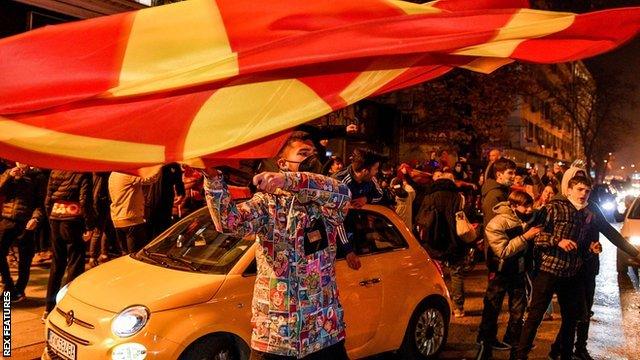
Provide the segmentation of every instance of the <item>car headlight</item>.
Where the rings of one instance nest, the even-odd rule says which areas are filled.
[[[67,284],[61,288],[57,293],[55,299],[57,305],[62,299],[63,299],[66,294],[68,290],[69,284]]]
[[[629,241],[632,245],[636,246],[640,246],[640,236],[631,236],[629,237]]]
[[[609,211],[614,209],[615,208],[615,204],[613,202],[609,201],[602,203],[602,208],[605,210]]]
[[[148,321],[150,313],[148,309],[144,306],[138,305],[127,308],[118,314],[112,322],[111,327],[113,334],[119,337],[129,337],[137,333],[145,326]]]

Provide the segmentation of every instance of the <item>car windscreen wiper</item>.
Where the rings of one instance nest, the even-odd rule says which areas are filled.
[[[166,255],[158,253],[152,252],[151,252],[145,248],[142,249],[142,250],[146,257],[152,261],[165,267],[169,267],[169,266],[166,262],[162,260],[157,258],[158,257],[162,258],[166,258]]]
[[[188,260],[176,257],[170,254],[165,255],[170,259],[174,261],[182,264],[187,266],[188,267],[193,271],[201,272],[200,271],[200,269],[193,264],[194,263]]]

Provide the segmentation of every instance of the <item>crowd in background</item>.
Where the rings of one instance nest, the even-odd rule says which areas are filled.
[[[55,307],[55,295],[63,284],[69,282],[82,273],[87,265],[92,267],[116,257],[137,251],[179,219],[205,205],[202,172],[180,164],[166,164],[155,175],[145,178],[124,173],[86,173],[40,169],[19,163],[4,162],[0,177],[0,202],[2,206],[2,218],[0,222],[0,271],[5,289],[11,292],[13,302],[24,299],[32,263],[51,262],[44,317]],[[568,168],[559,162],[545,168],[519,167],[512,161],[504,158],[498,149],[491,150],[483,164],[470,164],[465,157],[452,158],[447,151],[431,152],[423,157],[394,165],[375,152],[360,147],[346,158],[327,156],[325,135],[312,136],[318,152],[300,164],[300,171],[314,172],[333,177],[348,185],[352,196],[351,206],[359,207],[369,203],[392,207],[432,256],[441,262],[448,271],[449,288],[455,307],[453,311],[456,317],[464,317],[464,263],[468,248],[485,248],[488,265],[492,260],[491,247],[482,243],[483,228],[488,227],[492,218],[511,206],[522,206],[522,214],[546,207],[567,183],[568,179],[562,175]],[[483,318],[490,318],[480,328],[479,343],[490,341],[493,348],[515,348],[519,331],[513,330],[513,337],[503,342],[495,340],[495,320],[500,307],[491,304],[503,301],[504,288],[494,296],[488,288]],[[478,227],[479,241],[467,243],[461,241],[456,233],[456,214],[461,211]],[[347,251],[349,267],[359,268],[357,257]],[[15,283],[10,273],[10,264],[18,266],[18,278]],[[490,273],[498,271],[499,264],[489,265]],[[522,235],[526,238],[538,235],[530,232]],[[349,246],[347,239],[341,239],[345,246]],[[344,132],[354,131],[347,126]]]

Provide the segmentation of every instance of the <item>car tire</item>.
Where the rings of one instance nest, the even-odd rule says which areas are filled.
[[[223,336],[209,336],[195,342],[186,349],[181,355],[179,359],[182,360],[239,360],[240,358],[232,340]]]
[[[402,359],[435,359],[445,346],[448,336],[450,312],[446,303],[431,299],[422,302],[414,312],[408,325],[402,345],[399,351]]]

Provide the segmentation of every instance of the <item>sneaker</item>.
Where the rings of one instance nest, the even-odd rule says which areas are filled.
[[[576,350],[573,355],[572,359],[577,360],[593,360],[593,359],[587,350],[588,349],[582,349],[580,350]]]
[[[463,318],[465,315],[465,311],[461,309],[454,309],[453,311],[455,319],[456,318]]]
[[[48,319],[49,313],[48,311],[44,311],[42,316],[41,319],[42,324],[45,324],[47,317]]]
[[[497,340],[492,343],[492,349],[498,351],[506,351],[511,350],[512,346],[504,342]]]
[[[11,297],[11,303],[18,303],[26,299],[26,297],[24,293],[20,292],[11,292],[10,299]]]

